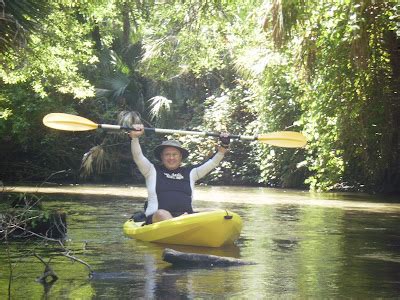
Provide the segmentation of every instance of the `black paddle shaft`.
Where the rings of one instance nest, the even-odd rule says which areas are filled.
[[[150,132],[162,134],[175,134],[196,135],[201,136],[216,137],[220,137],[221,133],[211,132],[206,132],[196,131],[184,130],[166,129],[154,128],[144,127],[144,131],[146,132]],[[231,139],[250,140],[257,140],[257,136],[249,136],[233,135],[229,135],[227,136]],[[119,128],[124,130],[131,131],[137,131],[137,129],[130,127],[126,127],[122,126]],[[101,123],[98,127],[103,127]]]

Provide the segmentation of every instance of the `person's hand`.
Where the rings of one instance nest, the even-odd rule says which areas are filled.
[[[127,134],[131,137],[129,138],[137,138],[144,134],[144,126],[141,124],[134,124],[132,127],[135,129],[131,131]]]
[[[218,151],[224,154],[228,151],[230,142],[229,134],[227,133],[221,133],[219,137],[220,145],[218,148]]]
[[[219,137],[220,145],[225,148],[229,148],[230,140],[229,134],[227,133],[221,133]]]

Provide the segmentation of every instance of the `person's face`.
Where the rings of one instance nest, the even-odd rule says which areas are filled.
[[[165,147],[161,154],[161,160],[163,164],[167,169],[172,170],[177,169],[181,164],[182,160],[182,156],[181,152],[177,149],[173,147]]]

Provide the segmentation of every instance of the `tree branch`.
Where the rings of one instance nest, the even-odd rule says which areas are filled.
[[[91,278],[94,272],[90,265],[84,261],[75,257],[75,256],[68,254],[71,252],[69,251],[65,252],[63,252],[62,255],[80,263],[84,265],[88,268],[89,272],[89,278]]]
[[[43,275],[38,278],[37,277],[37,281],[43,283],[51,283],[56,281],[57,279],[58,281],[58,277],[51,267],[50,264],[51,259],[46,263],[38,254],[34,253],[34,256],[40,260],[45,266],[45,271],[44,269]],[[51,277],[51,280],[48,282],[46,278]]]

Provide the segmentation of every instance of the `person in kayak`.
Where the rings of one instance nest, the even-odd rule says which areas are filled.
[[[181,144],[175,140],[168,140],[157,146],[154,150],[155,157],[162,163],[159,165],[152,163],[143,155],[139,141],[139,137],[144,133],[143,125],[134,125],[135,130],[128,133],[131,139],[131,148],[133,159],[141,173],[145,178],[148,195],[148,203],[145,211],[146,219],[146,224],[154,223],[172,218],[187,213],[193,213],[192,202],[193,191],[195,182],[206,175],[217,166],[222,160],[229,147],[229,139],[228,134],[224,133],[220,135],[221,144],[214,156],[199,166],[182,166],[182,161],[188,157],[189,153],[186,149],[182,148]]]

